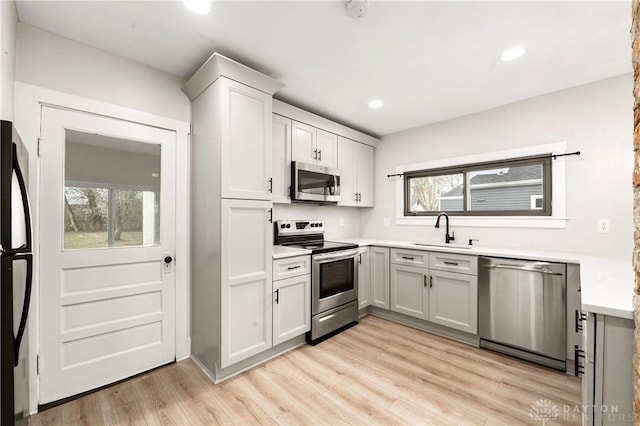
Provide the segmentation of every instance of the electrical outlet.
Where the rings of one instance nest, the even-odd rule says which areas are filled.
[[[390,226],[390,222],[389,218],[384,218],[383,222],[384,226],[384,227],[388,227]]]
[[[344,218],[340,218],[339,221],[339,226],[343,227],[345,222],[344,223]]]
[[[610,220],[608,219],[598,219],[597,224],[597,232],[602,233],[610,233]]]

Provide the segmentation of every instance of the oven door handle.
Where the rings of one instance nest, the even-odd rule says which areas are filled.
[[[344,260],[342,259],[355,258],[358,253],[358,249],[351,249],[353,250],[340,251],[340,252],[320,254],[312,256],[312,261],[320,263],[325,263],[329,261]]]

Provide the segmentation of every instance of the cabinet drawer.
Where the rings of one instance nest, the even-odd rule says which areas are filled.
[[[273,261],[273,281],[284,279],[311,273],[310,264],[311,260],[310,256],[306,255],[304,256],[297,256],[288,258],[278,259]]]
[[[430,268],[436,270],[464,273],[464,274],[477,275],[477,256],[462,255],[458,254],[447,253],[431,252],[430,255]]]
[[[391,263],[398,264],[422,267],[429,267],[429,253],[425,251],[414,250],[398,249],[391,249]]]

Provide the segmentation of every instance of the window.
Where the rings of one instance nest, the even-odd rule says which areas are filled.
[[[444,168],[409,172],[404,174],[404,216],[434,215],[443,211],[453,215],[464,215],[551,216],[551,159],[550,155],[462,165]]]

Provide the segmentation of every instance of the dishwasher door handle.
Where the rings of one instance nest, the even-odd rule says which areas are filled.
[[[527,267],[523,265],[496,264],[489,264],[481,266],[491,269],[506,269],[538,273],[549,275],[563,276],[564,274],[560,272],[555,272],[545,269],[540,269]]]

